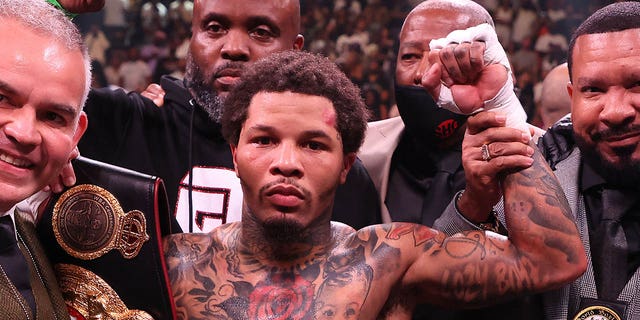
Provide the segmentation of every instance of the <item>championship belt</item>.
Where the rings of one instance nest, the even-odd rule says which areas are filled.
[[[610,301],[588,298],[581,298],[579,310],[573,318],[573,320],[626,320],[626,313],[627,303],[622,301]]]
[[[38,236],[56,272],[59,284],[71,315],[79,319],[150,320],[175,319],[176,315],[162,248],[162,236],[179,231],[175,218],[169,214],[165,188],[161,179],[100,162],[81,157],[73,161],[77,184],[52,198],[37,225]]]

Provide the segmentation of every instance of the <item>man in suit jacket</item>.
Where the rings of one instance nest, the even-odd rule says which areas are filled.
[[[0,218],[2,225],[0,260],[0,297],[0,319],[70,319],[56,281],[53,272],[37,239],[33,224],[27,221],[16,209],[16,204],[42,189],[58,176],[64,164],[68,162],[80,138],[87,126],[87,119],[82,110],[90,85],[90,60],[80,34],[72,22],[60,11],[43,0],[0,0],[0,84]]]
[[[585,274],[569,285],[544,295],[544,310],[546,319],[595,319],[595,315],[605,319],[640,319],[640,208],[638,204],[640,169],[640,2],[619,2],[600,9],[584,21],[575,32],[570,44],[568,60],[570,82],[567,89],[571,97],[572,113],[555,124],[543,137],[540,144],[566,195],[588,256],[589,265]],[[436,225],[448,233],[472,227],[465,218],[468,214],[463,210],[456,211],[454,202]],[[471,168],[480,168],[477,152],[483,142],[481,137],[468,156],[463,155],[463,163]],[[476,193],[477,198],[487,197],[487,194]],[[496,207],[499,214],[503,211]]]

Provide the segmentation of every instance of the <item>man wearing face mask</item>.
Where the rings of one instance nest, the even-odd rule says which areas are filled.
[[[359,155],[380,193],[383,222],[411,222],[431,226],[442,213],[456,193],[465,188],[465,174],[461,160],[462,141],[465,134],[467,116],[455,113],[439,107],[430,93],[422,84],[423,75],[429,68],[429,41],[444,37],[454,30],[464,29],[485,23],[493,26],[492,18],[484,8],[472,1],[450,0],[427,0],[415,7],[406,18],[400,34],[399,52],[397,56],[395,94],[400,117],[369,123],[365,141]],[[469,311],[453,311],[425,305],[418,306],[413,319],[435,318],[452,319],[539,319],[540,315],[529,311],[538,301],[519,300],[491,308]],[[479,69],[468,68],[458,73],[459,77],[468,77],[471,82]],[[496,231],[503,228],[494,220],[476,222]],[[492,175],[500,174],[497,170]],[[452,75],[452,70],[446,70]]]

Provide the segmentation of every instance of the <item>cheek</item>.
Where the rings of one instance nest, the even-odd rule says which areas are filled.
[[[574,107],[572,110],[572,120],[575,131],[583,136],[587,131],[597,127],[599,122],[599,111],[594,107],[582,102],[574,102]]]
[[[238,170],[240,175],[243,179],[247,179],[258,175],[262,172],[267,172],[268,168],[268,164],[264,155],[260,156],[254,151],[250,151],[244,150],[236,154],[236,158],[238,166]]]
[[[60,169],[62,165],[66,164],[69,160],[69,157],[73,148],[73,136],[66,134],[48,134],[46,138],[43,138],[43,145],[48,156],[47,159],[48,162],[47,165],[50,168],[55,168],[56,171]]]
[[[403,67],[398,67],[396,71],[396,76],[397,84],[402,85],[413,85],[413,75],[416,73],[411,71],[413,69],[406,66],[401,66]]]
[[[199,66],[206,66],[211,64],[209,63],[216,59],[217,55],[217,45],[215,41],[202,41],[202,39],[196,39],[191,42],[190,47],[190,51],[195,63]]]

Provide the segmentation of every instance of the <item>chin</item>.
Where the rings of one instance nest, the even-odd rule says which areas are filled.
[[[304,230],[306,229],[304,225],[295,219],[287,217],[289,214],[282,214],[281,216],[269,218],[262,223],[262,226],[265,232],[265,236],[268,240],[284,244],[288,243],[299,242],[304,239]]]
[[[590,164],[608,183],[619,186],[636,188],[640,179],[640,160],[638,156],[638,152],[637,147],[614,150],[614,155],[612,156],[603,151],[603,146],[595,146],[587,144],[581,139],[576,136],[576,141],[580,147],[581,152],[586,162]]]

